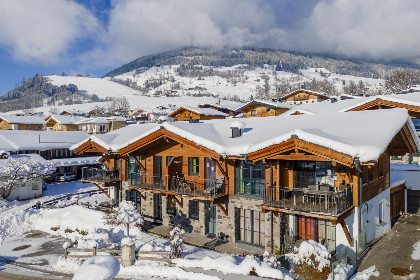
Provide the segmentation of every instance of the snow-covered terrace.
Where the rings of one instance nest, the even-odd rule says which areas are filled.
[[[132,125],[103,135],[94,135],[77,144],[73,145],[70,149],[75,149],[89,139],[108,150],[115,152],[160,129],[164,129],[224,156],[242,156],[276,144],[279,144],[292,138],[296,138],[325,147],[352,157],[359,157],[361,162],[375,161],[385,151],[391,141],[403,126],[407,123],[419,150],[420,143],[408,113],[405,109],[393,109],[391,110],[382,110],[312,115],[287,116],[283,115],[275,117],[211,120],[198,123],[178,122],[173,123]],[[231,138],[231,124],[239,119],[244,125],[242,136],[235,138]]]
[[[89,137],[88,133],[80,131],[42,131],[20,130],[0,130],[0,150],[3,150],[11,152],[16,152],[26,150],[33,150],[42,151],[56,149],[67,149],[74,144],[84,140]]]
[[[89,157],[61,158],[48,160],[53,164],[54,167],[72,166],[91,165],[96,165],[101,164],[98,160],[102,157],[94,156],[87,156]]]

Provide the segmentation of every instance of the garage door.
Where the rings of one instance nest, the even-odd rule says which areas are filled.
[[[420,214],[420,190],[407,190],[407,213],[414,214]]]

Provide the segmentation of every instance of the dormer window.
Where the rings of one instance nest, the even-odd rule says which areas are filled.
[[[242,134],[241,129],[237,128],[232,128],[232,138],[236,138],[241,136]]]
[[[236,121],[231,124],[230,128],[232,132],[232,138],[236,138],[242,136],[242,131],[244,127],[245,129],[245,124],[239,121]]]

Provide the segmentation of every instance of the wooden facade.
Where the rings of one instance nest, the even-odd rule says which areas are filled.
[[[323,94],[303,89],[299,89],[282,97],[281,99],[289,103],[295,104],[310,103],[315,102],[324,101],[328,99],[328,97]]]
[[[207,114],[203,114],[199,112],[197,112],[188,108],[181,107],[176,110],[167,116],[172,117],[173,117],[175,121],[187,121],[191,119],[205,120],[216,119],[225,119],[226,117],[222,115],[217,114],[217,111],[215,115]]]
[[[229,234],[234,242],[243,240],[238,231],[237,215],[248,209],[254,214],[271,223],[265,223],[265,231],[267,242],[263,243],[264,247],[273,249],[272,245],[280,240],[273,236],[268,236],[270,228],[280,228],[283,215],[292,215],[301,226],[295,238],[307,238],[311,223],[323,223],[333,228],[340,224],[348,241],[352,244],[352,237],[344,220],[354,213],[354,207],[358,206],[390,187],[390,173],[389,156],[413,151],[417,148],[406,124],[392,140],[387,149],[375,162],[360,162],[351,156],[295,138],[257,151],[244,156],[224,156],[168,131],[162,128],[113,153],[89,140],[75,150],[80,154],[99,152],[103,153],[103,159],[109,170],[114,169],[119,170],[120,187],[128,193],[133,192],[138,194],[141,200],[143,210],[149,213],[150,219],[156,221],[153,211],[156,199],[169,202],[165,207],[174,207],[175,212],[185,213],[191,200],[200,203],[200,209],[206,213],[214,205],[217,209],[217,215],[219,231]],[[325,166],[325,175],[321,175],[325,183],[308,183],[299,177],[306,172],[298,168]],[[198,220],[192,220],[187,217],[189,224],[193,224],[193,230],[207,235],[207,217],[203,212]],[[217,193],[207,192],[211,178],[221,179],[224,187]],[[245,171],[240,168],[250,168],[248,174],[258,173],[262,184],[256,185],[256,180],[244,181],[242,176]],[[134,173],[130,173],[131,164],[135,164]],[[312,169],[311,174],[315,175],[318,170]],[[105,183],[109,185],[115,181],[109,180]],[[251,192],[243,191],[249,187]],[[273,213],[272,218],[266,213]]]
[[[41,130],[42,128],[42,124],[15,124],[7,122],[6,120],[0,119],[0,130]]]
[[[260,117],[277,116],[282,114],[289,110],[288,108],[273,108],[269,106],[255,103],[251,105],[242,109],[241,112],[243,113],[243,117]]]
[[[55,131],[78,131],[78,125],[76,124],[62,124],[58,122],[53,118],[51,117],[47,117],[46,120],[45,124],[43,126],[45,129]]]

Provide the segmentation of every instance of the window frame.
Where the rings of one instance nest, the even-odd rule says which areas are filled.
[[[200,206],[200,202],[196,200],[190,200],[189,203],[189,218],[195,220],[199,220]]]
[[[199,177],[200,175],[200,158],[198,157],[188,157],[188,166],[189,176],[195,176]],[[194,165],[194,160],[196,160],[196,162]]]

